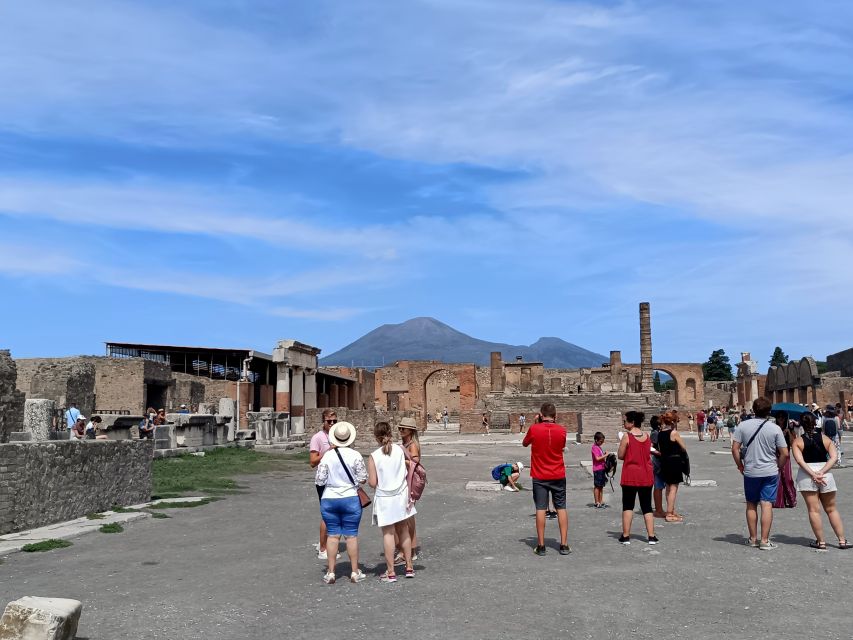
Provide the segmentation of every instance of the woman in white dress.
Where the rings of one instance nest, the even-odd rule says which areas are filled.
[[[368,484],[375,489],[373,504],[373,520],[382,529],[386,571],[380,577],[383,582],[394,583],[397,579],[394,566],[395,533],[402,549],[405,562],[405,578],[414,578],[411,542],[407,520],[417,512],[410,500],[407,478],[407,463],[402,447],[393,443],[391,426],[386,422],[380,422],[375,425],[374,435],[380,447],[373,452],[368,459]]]

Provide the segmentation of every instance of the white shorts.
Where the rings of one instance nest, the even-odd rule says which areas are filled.
[[[796,479],[796,488],[798,491],[827,493],[836,492],[837,490],[836,484],[832,473],[826,473],[824,477],[826,484],[822,486],[817,484],[808,473],[801,468],[799,468]],[[825,463],[807,463],[810,468],[814,471],[818,471],[823,468]]]

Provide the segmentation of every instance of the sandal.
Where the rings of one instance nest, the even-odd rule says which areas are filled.
[[[681,522],[683,521],[683,517],[679,515],[675,514],[666,514],[665,518],[666,522],[675,523]]]
[[[848,549],[853,548],[853,544],[849,543],[846,538],[844,539],[840,539],[839,541],[838,548],[841,549]]]
[[[815,540],[811,542],[810,541],[809,545],[812,549],[813,548],[821,550],[826,550],[826,541],[821,541]],[[840,544],[839,542],[839,546],[840,548]]]

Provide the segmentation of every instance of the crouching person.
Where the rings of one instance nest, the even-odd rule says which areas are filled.
[[[519,461],[515,463],[506,463],[496,466],[492,471],[492,478],[500,482],[504,490],[516,492],[522,487],[518,484],[520,473],[524,468],[523,463]]]

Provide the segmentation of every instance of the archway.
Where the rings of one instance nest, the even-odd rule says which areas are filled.
[[[664,394],[666,405],[672,407],[679,405],[679,391],[677,378],[674,374],[665,369],[656,367],[654,370],[654,391]],[[694,382],[694,401],[695,399],[695,380]]]
[[[449,414],[455,417],[459,415],[460,409],[460,383],[457,374],[447,369],[438,369],[427,376],[424,383],[424,411],[427,416],[426,423],[435,422],[436,412],[442,413],[446,407]]]

